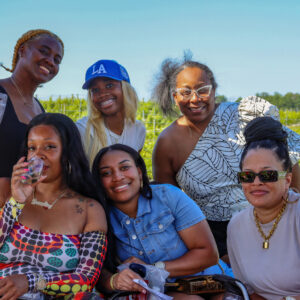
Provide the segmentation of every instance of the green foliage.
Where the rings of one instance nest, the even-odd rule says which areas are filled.
[[[74,121],[76,121],[82,117],[87,115],[87,103],[85,99],[81,99],[73,95],[69,98],[63,98],[59,97],[58,99],[54,100],[50,96],[49,100],[40,101],[44,108],[46,112],[51,112],[62,113],[68,116]]]
[[[145,161],[148,172],[149,177],[153,179],[152,172],[152,154],[154,146],[156,142],[157,138],[161,131],[171,124],[174,119],[167,117],[163,116],[157,104],[151,101],[146,102],[142,101],[139,105],[137,115],[137,119],[142,120],[146,127],[146,138],[144,146],[141,155]]]
[[[216,103],[227,102],[228,100],[226,96],[222,95],[219,95],[215,97],[215,101]]]
[[[274,93],[274,95],[270,95],[265,92],[261,92],[263,93],[257,93],[256,96],[260,97],[266,100],[275,105],[280,109],[285,110],[299,110],[300,108],[300,94],[296,93],[287,93],[284,95],[279,94],[281,93]]]
[[[282,110],[279,111],[280,117],[280,119],[281,123],[285,125],[300,124],[300,111]]]
[[[298,125],[292,125],[294,126],[289,126],[290,129],[298,133],[299,135],[300,133],[300,126]]]
[[[145,161],[150,179],[152,177],[152,152],[158,136],[161,132],[175,120],[175,118],[165,117],[161,112],[157,104],[151,101],[140,101],[137,113],[137,119],[140,120],[145,124],[147,133],[144,147],[141,154]],[[58,98],[56,101],[49,97],[49,100],[41,102],[47,112],[58,112],[63,113],[70,117],[74,121],[76,121],[82,117],[87,115],[87,103],[85,99],[81,99],[77,97],[73,96],[69,98]],[[280,118],[281,122],[300,134],[300,111],[294,111],[288,110],[286,111],[280,111]],[[258,95],[271,102],[273,96],[263,93]],[[218,101],[222,102],[228,99],[224,96],[218,96]],[[298,109],[300,108],[300,104],[298,104]],[[270,99],[266,99],[270,96]],[[298,123],[298,126],[294,125]]]

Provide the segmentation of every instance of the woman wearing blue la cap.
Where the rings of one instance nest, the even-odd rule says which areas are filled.
[[[92,65],[87,69],[83,89],[88,89],[88,116],[81,119],[76,123],[81,135],[90,163],[92,163],[97,153],[101,148],[117,143],[125,144],[139,151],[143,148],[146,130],[142,122],[136,120],[136,115],[138,99],[137,95],[134,89],[131,85],[129,76],[125,68],[117,62],[113,60],[99,60]]]

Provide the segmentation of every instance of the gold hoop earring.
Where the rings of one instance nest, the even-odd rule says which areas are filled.
[[[287,191],[287,196],[285,200],[287,202],[285,203],[293,204],[297,202],[298,202],[299,199],[293,200],[294,201],[288,200],[289,196]],[[299,193],[297,188],[291,187],[290,188],[291,190],[296,193]]]
[[[140,185],[140,191],[144,190],[143,189],[143,181],[141,177],[140,182],[141,182]]]

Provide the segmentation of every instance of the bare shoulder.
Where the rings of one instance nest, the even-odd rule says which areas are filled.
[[[103,206],[98,202],[94,199],[88,198],[86,198],[86,203],[87,213],[86,224],[84,228],[84,232],[93,231],[101,231],[106,233],[107,231],[107,226],[106,215]]]
[[[171,125],[164,129],[160,134],[157,139],[156,145],[155,146],[159,151],[164,150],[168,151],[174,149],[174,143],[177,139],[178,141],[178,131],[180,131],[180,128],[177,121],[174,121]]]

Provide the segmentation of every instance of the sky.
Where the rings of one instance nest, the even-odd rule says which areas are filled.
[[[15,42],[27,30],[40,28],[47,29],[57,34],[65,43],[65,54],[58,74],[53,80],[37,90],[36,94],[39,99],[46,99],[50,97],[77,95],[86,98],[86,91],[82,90],[86,69],[99,59],[114,59],[126,68],[140,99],[149,100],[156,76],[163,60],[167,58],[181,59],[185,50],[191,50],[194,59],[209,66],[215,75],[218,84],[217,95],[223,95],[233,101],[240,97],[252,95],[261,92],[286,94],[287,92],[300,93],[300,0],[253,0],[249,1],[239,0],[169,0],[86,0],[82,1],[56,0],[47,1],[41,0],[0,0],[0,26],[1,30],[0,61],[10,68]],[[10,74],[0,67],[0,78],[5,78]]]

